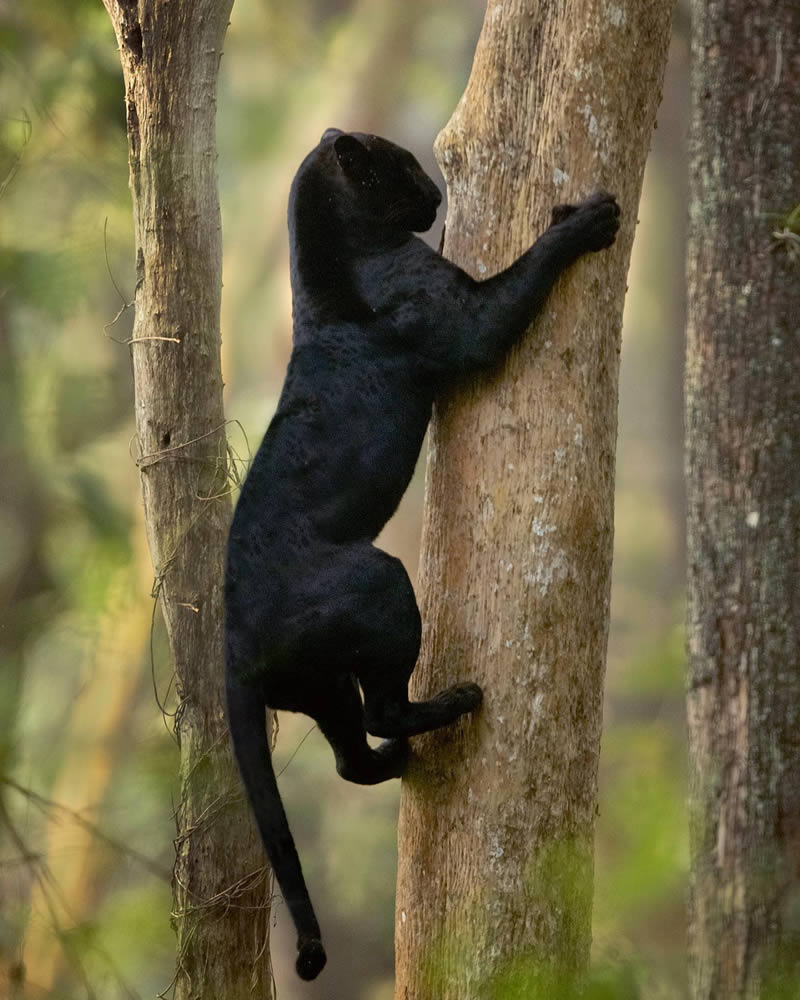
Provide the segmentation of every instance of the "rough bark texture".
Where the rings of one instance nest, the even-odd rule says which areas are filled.
[[[611,568],[618,367],[623,296],[644,166],[656,114],[669,34],[669,0],[557,3],[490,2],[466,92],[436,145],[450,196],[444,253],[479,278],[508,265],[547,225],[552,204],[577,200],[600,187],[616,192],[624,215],[616,248],[578,263],[558,285],[541,319],[502,371],[438,406],[431,433],[420,581],[425,637],[414,686],[419,697],[459,680],[472,679],[485,686],[485,705],[473,722],[414,742],[419,756],[402,794],[396,935],[398,1000],[455,1000],[568,995],[571,981],[585,969],[590,948],[594,825]]]
[[[694,998],[795,997],[800,989],[800,628],[800,227],[787,218],[800,200],[797,171],[800,166],[800,5],[794,0],[699,0],[694,3],[688,340],[686,399],[689,570],[688,574],[689,716],[692,801],[690,975]]]
[[[174,659],[180,703],[175,723],[181,750],[180,800],[176,813],[177,826],[173,921],[178,937],[177,998],[271,997],[268,947],[269,879],[260,843],[243,798],[230,751],[223,705],[222,590],[224,549],[230,511],[220,361],[221,230],[216,180],[215,103],[218,69],[232,0],[194,0],[193,4],[160,0],[104,0],[117,34],[125,81],[131,190],[133,195],[137,264],[136,313],[131,348],[135,380],[138,451],[148,535],[158,591]]]

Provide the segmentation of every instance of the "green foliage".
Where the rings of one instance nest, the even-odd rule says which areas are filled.
[[[681,625],[676,625],[660,636],[640,654],[631,656],[629,660],[621,666],[618,687],[619,694],[632,702],[637,698],[665,700],[670,698],[675,703],[681,703],[685,686],[685,628]]]
[[[660,722],[638,723],[616,726],[608,732],[604,748],[604,778],[601,796],[601,830],[614,830],[614,839],[605,846],[607,851],[596,875],[596,895],[599,909],[610,909],[609,918],[619,920],[622,915],[633,922],[646,919],[648,912],[681,899],[687,863],[686,816],[681,802],[685,781],[685,745],[673,727]]]
[[[170,940],[169,916],[171,909],[171,892],[168,883],[146,882],[124,882],[108,895],[106,903],[98,910],[96,921],[99,928],[99,941],[105,954],[113,956],[118,973],[128,982],[136,984],[137,992],[142,996],[153,996],[164,988],[165,983],[142,959],[142,955],[163,955],[165,942]]]

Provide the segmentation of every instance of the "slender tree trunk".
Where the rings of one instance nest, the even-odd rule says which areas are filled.
[[[695,0],[693,42],[688,344],[686,386],[688,525],[688,699],[691,793],[690,981],[693,997],[729,999],[800,996],[800,631],[800,222],[800,121],[800,7],[796,0]]]
[[[159,596],[174,658],[180,702],[175,722],[181,750],[181,787],[177,818],[173,921],[178,937],[177,998],[271,997],[271,983],[268,948],[269,880],[261,845],[243,798],[230,751],[223,705],[222,590],[224,549],[230,510],[226,478],[226,454],[220,361],[221,228],[216,183],[215,104],[218,69],[232,0],[195,0],[191,3],[150,0],[104,0],[117,34],[125,82],[131,190],[133,195],[137,264],[136,313],[131,347],[135,382],[138,447],[147,529]]]
[[[611,570],[618,363],[625,282],[644,167],[659,98],[670,27],[670,0],[584,0],[568,5],[490,1],[467,90],[436,145],[450,196],[444,253],[479,278],[510,264],[547,225],[552,204],[578,200],[601,186],[618,194],[624,221],[614,250],[582,260],[559,284],[534,330],[500,372],[438,406],[431,434],[420,581],[425,637],[415,684],[418,697],[465,678],[484,685],[486,701],[475,721],[416,741],[419,759],[402,792],[396,938],[398,1000],[566,996],[588,962],[591,933],[593,842]]]

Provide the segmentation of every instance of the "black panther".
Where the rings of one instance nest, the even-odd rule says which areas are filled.
[[[559,274],[583,254],[612,246],[619,226],[619,208],[613,196],[599,192],[578,205],[556,207],[551,227],[508,269],[484,281],[476,281],[413,235],[432,226],[442,195],[411,153],[378,136],[329,129],[299,167],[288,199],[293,305],[293,349],[279,403],[241,491],[229,537],[225,584],[227,701],[233,743],[241,774],[272,866],[298,931],[297,974],[315,979],[327,959],[276,783],[265,730],[265,706],[312,716],[331,745],[339,774],[349,781],[371,785],[403,774],[410,736],[447,725],[480,706],[482,691],[475,683],[461,683],[424,702],[409,702],[408,685],[420,648],[421,622],[411,582],[400,562],[372,544],[396,508],[412,475],[436,396],[449,387],[497,364],[535,318]],[[385,738],[375,750],[367,743],[366,733]]]

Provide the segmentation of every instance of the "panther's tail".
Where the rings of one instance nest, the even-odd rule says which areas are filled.
[[[298,956],[296,962],[297,973],[304,980],[314,980],[325,965],[326,956],[320,937],[320,929],[311,903],[298,856],[278,790],[266,734],[265,707],[256,693],[239,684],[228,675],[226,684],[229,722],[236,758],[270,863],[298,932]]]

